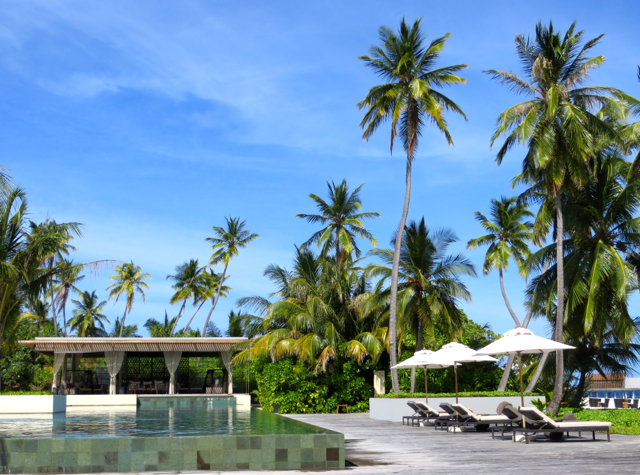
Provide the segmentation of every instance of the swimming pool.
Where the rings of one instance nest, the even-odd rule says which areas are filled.
[[[46,418],[35,416],[26,417],[8,416],[0,419],[0,472],[5,473],[43,473],[116,472],[167,470],[224,470],[247,469],[335,468],[344,466],[344,435],[255,409],[236,407],[234,398],[216,397],[138,397],[138,408],[68,408],[68,413]]]

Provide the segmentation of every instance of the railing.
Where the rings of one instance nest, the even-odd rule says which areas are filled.
[[[617,379],[599,380],[592,380],[588,381],[588,385],[590,389],[599,389],[620,388],[624,388],[624,378],[615,378]]]

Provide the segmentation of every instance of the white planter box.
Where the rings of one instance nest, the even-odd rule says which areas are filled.
[[[115,395],[101,395],[67,395],[67,406],[137,406],[137,395],[133,394]]]
[[[5,395],[0,397],[0,414],[47,414],[62,413],[66,411],[66,406],[67,396],[63,395]]]
[[[407,404],[408,401],[419,401],[424,402],[425,398],[370,398],[370,418],[395,422],[402,422],[403,416],[411,416],[414,412]],[[502,396],[498,397],[459,397],[459,403],[469,408],[478,414],[496,414],[496,410],[499,404],[504,401],[510,402],[515,407],[521,406],[521,400],[519,396]],[[451,398],[433,398],[429,397],[429,404],[434,410],[441,411],[440,404],[444,402],[455,403],[455,397]],[[540,398],[535,396],[525,396],[525,406],[532,406],[531,400]]]

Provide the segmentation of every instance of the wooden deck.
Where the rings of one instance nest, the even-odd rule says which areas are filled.
[[[390,422],[371,420],[367,414],[322,414],[318,415],[292,415],[288,417],[345,434],[346,450],[346,459],[357,464],[357,468],[341,473],[382,474],[441,474],[458,473],[502,475],[597,474],[613,473],[618,474],[640,474],[640,437],[611,434],[611,442],[606,442],[606,434],[598,433],[596,442],[591,440],[591,433],[585,433],[583,438],[574,437],[558,442],[545,439],[530,443],[515,443],[510,439],[492,440],[491,433],[448,433],[435,430],[431,427],[412,427]],[[340,473],[334,471],[322,473]]]

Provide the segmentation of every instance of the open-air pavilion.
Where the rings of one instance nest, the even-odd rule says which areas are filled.
[[[246,338],[227,337],[167,338],[100,338],[58,337],[19,341],[23,345],[29,347],[40,353],[53,356],[54,380],[52,390],[56,393],[67,377],[67,371],[75,371],[79,361],[88,359],[95,363],[104,357],[104,367],[109,379],[109,394],[117,394],[136,390],[136,382],[140,391],[154,390],[158,392],[158,386],[162,385],[168,394],[176,394],[182,392],[233,393],[233,383],[231,369],[231,353],[235,345],[246,342]],[[201,361],[210,360],[218,357],[222,364],[217,367],[201,365]],[[79,388],[77,390],[94,391],[92,383],[91,387]],[[71,360],[71,370],[67,362]]]

